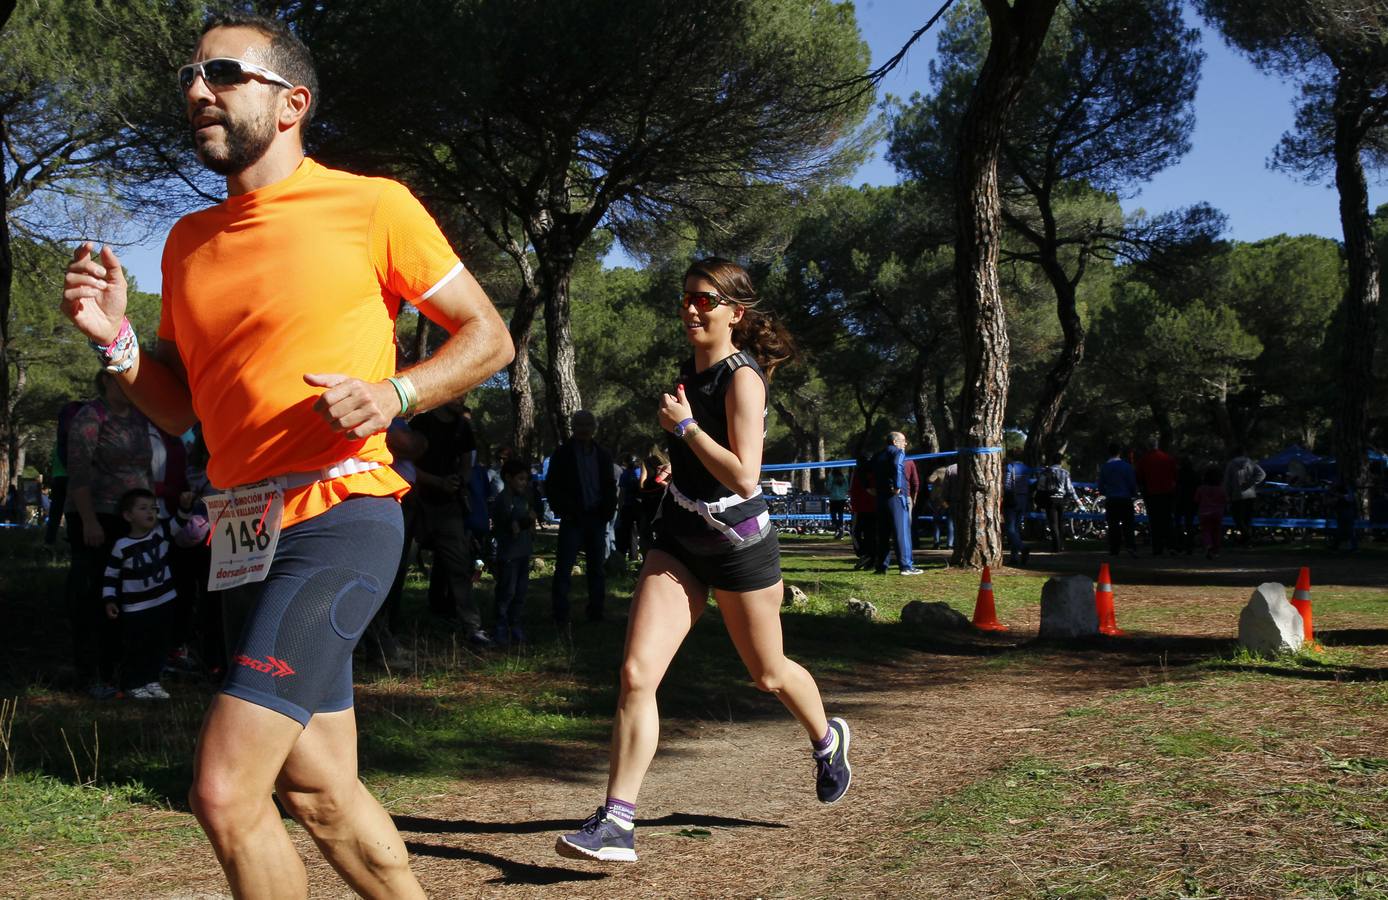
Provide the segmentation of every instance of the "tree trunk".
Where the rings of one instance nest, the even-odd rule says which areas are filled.
[[[772,405],[791,434],[795,449],[795,462],[809,461],[813,458],[812,435],[793,412],[781,400],[773,400]],[[797,490],[806,491],[810,490],[810,469],[799,469],[793,471],[790,478]]]
[[[826,439],[822,428],[817,422],[814,434],[815,460],[822,462],[828,460],[826,445]],[[827,470],[823,468],[815,469],[816,476],[822,485],[827,481]]]
[[[1228,380],[1217,386],[1217,392],[1211,397],[1211,406],[1216,433],[1221,437],[1226,453],[1231,455],[1238,446],[1239,441],[1236,435],[1228,404]]]
[[[523,271],[521,288],[518,292],[514,311],[509,324],[509,329],[515,350],[515,356],[508,369],[512,415],[512,446],[517,459],[532,459],[537,449],[534,399],[531,382],[530,348],[534,319],[539,300],[539,294],[532,276]]]
[[[1334,445],[1339,473],[1357,493],[1361,516],[1368,516],[1369,486],[1368,445],[1375,345],[1380,290],[1379,265],[1373,239],[1366,182],[1361,159],[1363,105],[1365,92],[1360,85],[1346,85],[1343,72],[1338,79],[1334,105],[1335,127],[1334,151],[1336,182],[1349,279],[1344,299],[1344,338],[1340,362],[1339,399],[1334,422]]]
[[[572,414],[581,408],[581,394],[576,380],[575,355],[571,326],[570,285],[577,248],[563,229],[556,224],[535,244],[545,313],[547,366],[544,373],[549,415],[558,443],[568,438]]]
[[[1056,297],[1056,309],[1063,335],[1062,348],[1046,374],[1030,425],[1024,451],[1027,464],[1033,466],[1041,465],[1054,449],[1053,444],[1060,423],[1065,393],[1084,356],[1086,333],[1076,307],[1076,288],[1060,265],[1056,248],[1052,245],[1041,248],[1042,268],[1051,284]]]
[[[7,499],[17,448],[17,437],[12,412],[14,405],[11,395],[9,364],[10,317],[13,279],[13,260],[8,222],[8,188],[3,165],[0,165],[0,503]],[[8,145],[5,119],[0,114],[0,162],[3,162],[3,148]],[[0,29],[14,9],[11,4],[7,9],[0,7]]]
[[[935,411],[939,418],[939,426],[937,433],[945,436],[950,443],[951,448],[957,445],[956,419],[954,413],[957,403],[951,403],[947,394],[945,377],[944,373],[936,372],[935,377]]]
[[[921,365],[917,373],[913,395],[913,410],[916,426],[916,443],[919,452],[934,453],[939,451],[939,442],[931,410],[931,389],[927,382],[928,376],[925,366]]]
[[[1169,409],[1162,403],[1156,400],[1149,400],[1149,407],[1152,413],[1157,431],[1157,435],[1162,448],[1170,450],[1173,445],[1174,435],[1174,429]]]
[[[430,322],[428,316],[420,312],[415,320],[415,338],[409,342],[409,352],[414,363],[423,363],[429,356],[429,328]]]
[[[955,177],[956,234],[955,247],[955,275],[965,369],[959,438],[959,502],[954,508],[958,534],[951,564],[978,567],[998,563],[1002,553],[1001,502],[1003,458],[1000,453],[977,451],[1001,446],[1008,384],[1009,343],[997,269],[1002,234],[1001,207],[998,180],[998,158],[1006,120],[1037,57],[1059,0],[982,0],[990,21],[990,48],[961,123]]]

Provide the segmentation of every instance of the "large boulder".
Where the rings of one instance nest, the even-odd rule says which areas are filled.
[[[1268,656],[1298,651],[1304,643],[1304,623],[1300,615],[1287,599],[1284,585],[1277,583],[1263,583],[1255,590],[1250,600],[1241,612],[1239,620],[1239,641],[1242,646],[1253,652]]]
[[[880,618],[877,608],[870,601],[866,601],[856,598],[851,597],[846,600],[849,611],[853,614],[871,621],[876,621]]]
[[[1039,637],[1068,639],[1090,637],[1099,634],[1099,623],[1096,609],[1094,582],[1085,575],[1051,576],[1042,588]]]
[[[938,631],[963,630],[971,626],[970,620],[947,603],[941,601],[929,602],[914,600],[907,604],[901,612],[901,623]]]
[[[799,611],[803,611],[809,609],[809,599],[803,590],[797,586],[786,583],[783,597],[783,607]]]

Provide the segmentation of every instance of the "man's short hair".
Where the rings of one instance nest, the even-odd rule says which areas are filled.
[[[1116,442],[1111,442],[1108,446],[1108,453],[1110,457],[1119,456],[1122,451],[1122,446]]]
[[[590,411],[581,409],[574,412],[571,418],[571,426],[577,428],[582,423],[590,425],[595,428],[597,424],[596,416]]]
[[[508,480],[518,473],[524,473],[529,474],[531,467],[529,462],[522,459],[512,458],[506,460],[503,465],[500,473],[503,480]]]
[[[212,15],[205,21],[202,34],[218,28],[246,28],[256,31],[270,40],[263,54],[264,65],[295,85],[307,87],[311,96],[310,104],[301,120],[301,134],[305,133],[319,104],[319,84],[313,60],[307,46],[280,20],[255,14],[239,12],[225,12]]]
[[[118,502],[119,513],[124,514],[130,512],[137,501],[144,499],[154,501],[158,500],[153,491],[146,488],[141,488],[137,487],[127,491],[121,496]]]

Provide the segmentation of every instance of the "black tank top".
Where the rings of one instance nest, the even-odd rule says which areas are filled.
[[[700,372],[695,372],[692,357],[681,368],[680,383],[684,384],[686,397],[700,429],[726,449],[729,445],[726,397],[735,372],[742,367],[751,367],[761,379],[769,397],[769,389],[765,375],[753,357],[744,351],[739,351]],[[737,493],[711,474],[683,438],[671,434],[667,445],[672,471],[672,482],[679,491],[690,499],[712,502]],[[710,532],[710,527],[700,516],[678,506],[667,495],[661,514],[663,529],[673,534],[690,535]],[[765,499],[760,495],[718,514],[717,518],[731,526],[755,517],[768,509]]]

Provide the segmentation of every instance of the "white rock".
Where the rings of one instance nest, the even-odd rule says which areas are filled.
[[[1099,633],[1099,625],[1095,602],[1094,582],[1086,576],[1080,575],[1050,577],[1043,586],[1041,598],[1041,619],[1039,633],[1040,638],[1077,638],[1094,636]]]
[[[850,597],[847,601],[847,605],[851,613],[872,621],[879,620],[879,615],[875,605],[868,601],[864,601],[857,598]]]
[[[783,598],[783,607],[788,607],[797,610],[806,610],[809,606],[809,599],[803,590],[797,586],[786,583]]]
[[[917,626],[937,631],[944,630],[962,630],[970,627],[970,620],[947,603],[940,601],[927,603],[919,600],[913,600],[904,607],[901,614],[901,621],[905,624]]]
[[[1256,653],[1271,656],[1281,653],[1298,651],[1304,643],[1304,621],[1287,599],[1284,585],[1277,583],[1263,583],[1255,590],[1250,600],[1241,612],[1239,620],[1239,641],[1242,646]]]

